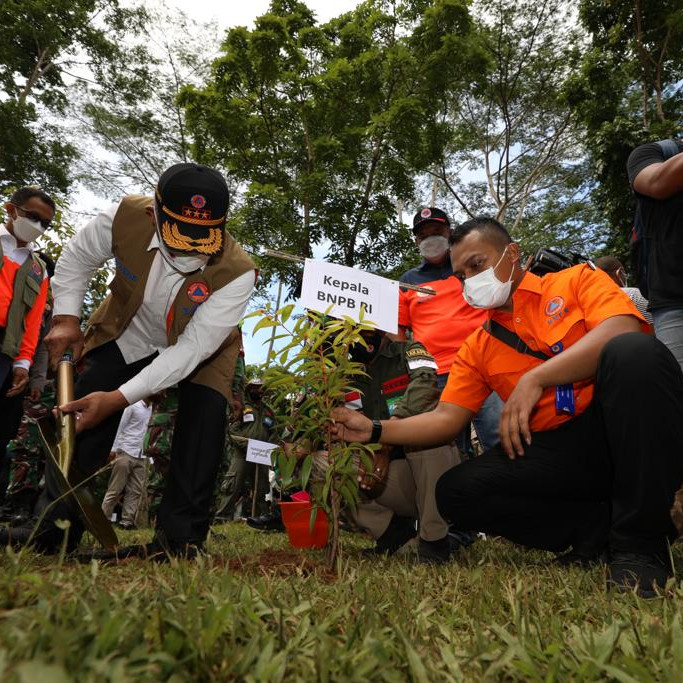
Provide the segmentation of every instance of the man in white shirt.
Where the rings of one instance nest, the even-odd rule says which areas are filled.
[[[145,398],[129,406],[124,410],[112,448],[113,464],[108,487],[103,500],[102,507],[105,516],[110,519],[121,493],[125,492],[122,504],[122,512],[119,527],[126,529],[134,529],[137,511],[144,488],[146,460],[143,450],[143,443],[152,411],[151,399]]]
[[[74,460],[86,477],[102,466],[109,455],[124,408],[179,382],[179,406],[171,453],[171,467],[157,517],[155,540],[140,554],[193,554],[202,546],[208,532],[211,500],[222,452],[230,387],[239,346],[236,331],[255,283],[255,265],[225,230],[228,195],[227,183],[217,170],[194,164],[176,164],[161,174],[154,197],[127,196],[116,206],[98,215],[73,237],[63,249],[52,284],[54,294],[53,327],[46,339],[53,365],[69,347],[77,360],[83,355],[75,390],[76,400],[59,408],[77,415],[77,436]],[[55,519],[70,519],[69,548],[77,547],[83,528],[73,508],[61,501],[48,510],[43,523],[31,541],[40,552],[58,552],[63,534],[54,524]],[[117,269],[107,298],[89,319],[84,335],[81,331],[79,317],[89,281],[96,270],[113,257]],[[18,546],[30,540],[29,525],[0,533],[0,539]],[[49,476],[43,508],[59,496]]]

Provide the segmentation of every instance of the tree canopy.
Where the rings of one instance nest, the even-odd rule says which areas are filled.
[[[252,251],[265,246],[394,275],[415,262],[416,253],[407,221],[419,206],[437,203],[457,221],[484,212],[505,221],[528,254],[542,245],[591,254],[608,252],[623,256],[633,211],[625,166],[629,152],[641,142],[668,137],[679,130],[683,75],[683,10],[675,0],[647,3],[638,0],[578,0],[568,3],[557,0],[368,0],[324,23],[301,0],[275,0],[251,27],[229,27],[221,41],[216,28],[115,0],[8,0],[0,5],[0,123],[5,133],[0,144],[0,182],[5,190],[23,184],[41,184],[68,206],[73,182],[110,198],[151,187],[164,167],[181,160],[194,160],[221,168],[233,189],[228,228]],[[294,271],[286,264],[262,258],[264,278],[276,273],[294,286]]]

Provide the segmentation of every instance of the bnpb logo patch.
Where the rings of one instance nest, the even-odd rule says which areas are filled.
[[[431,211],[429,208],[425,208],[421,210],[420,215],[423,218],[429,218],[431,215]]]
[[[564,299],[560,296],[556,296],[549,300],[546,304],[545,308],[545,312],[546,316],[551,316],[555,315],[560,311],[561,311],[564,305]]]
[[[199,209],[203,208],[206,204],[206,200],[204,196],[197,194],[192,196],[190,200],[191,205],[195,208]]]
[[[204,282],[192,282],[188,287],[187,293],[188,297],[192,302],[197,304],[202,303],[208,299],[209,295],[209,288]]]

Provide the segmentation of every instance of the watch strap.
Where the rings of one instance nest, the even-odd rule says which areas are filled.
[[[382,433],[382,429],[383,429],[381,421],[375,418],[372,422],[372,430],[369,442],[372,443],[379,443]]]

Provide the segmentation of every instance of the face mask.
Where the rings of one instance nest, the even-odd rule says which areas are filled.
[[[440,260],[448,250],[448,238],[441,236],[430,236],[421,241],[418,247],[420,255],[428,261]]]
[[[465,280],[463,284],[463,295],[466,301],[472,306],[476,308],[487,309],[493,309],[502,306],[507,300],[510,294],[512,283],[512,271],[511,271],[509,280],[505,282],[501,282],[495,275],[495,269],[502,261],[507,250],[507,246],[496,265],[497,266],[490,267],[482,272]]]
[[[382,335],[381,333],[375,333],[370,337],[365,339],[367,346],[367,348],[359,342],[352,345],[349,350],[349,354],[352,361],[359,363],[366,364],[370,363],[377,354],[381,345]]]
[[[617,277],[622,288],[628,286],[628,280],[626,274],[624,270],[620,268],[616,272]]]
[[[179,256],[170,252],[163,240],[157,228],[157,233],[160,251],[163,257],[169,265],[177,271],[184,274],[190,273],[200,269],[208,263],[210,256],[206,255],[196,255]]]
[[[12,225],[15,238],[24,242],[28,243],[32,242],[43,234],[45,230],[39,221],[32,221],[25,217],[21,216],[18,216],[12,220]]]

